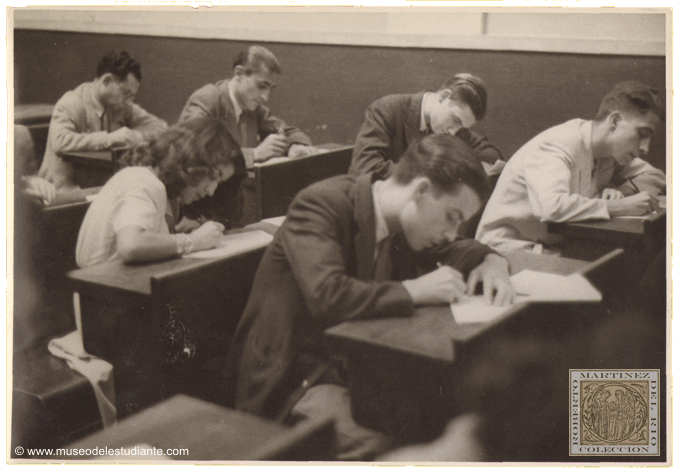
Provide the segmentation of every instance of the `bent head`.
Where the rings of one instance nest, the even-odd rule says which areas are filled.
[[[470,128],[477,122],[481,121],[486,113],[487,103],[487,90],[482,80],[468,73],[461,73],[444,83],[435,94],[435,100],[431,102],[429,110],[431,130],[436,134],[455,134],[462,128]]]
[[[97,69],[97,79],[101,85],[100,100],[105,107],[115,110],[121,110],[133,102],[140,86],[141,76],[140,64],[133,59],[125,52],[116,53],[111,51],[99,63]]]
[[[138,146],[132,156],[131,164],[157,167],[159,179],[164,183],[169,198],[180,197],[182,204],[188,204],[213,193],[220,182],[236,177],[239,183],[247,176],[244,158],[240,147],[227,129],[223,121],[211,118],[198,118],[171,127],[148,145]]]
[[[469,147],[458,138],[448,135],[430,135],[413,144],[395,167],[391,177],[398,185],[407,187],[412,195],[400,210],[399,224],[408,244],[413,250],[418,251],[441,243],[446,240],[451,241],[455,239],[460,225],[481,210],[490,192],[490,183],[481,165]]]
[[[613,159],[620,165],[626,165],[634,158],[642,158],[648,153],[652,139],[665,119],[665,106],[657,90],[638,82],[627,81],[617,84],[603,99],[594,121],[606,130],[604,141],[605,155]]]
[[[244,109],[252,111],[268,102],[272,89],[276,86],[281,74],[281,69],[275,56],[266,48],[259,46],[251,46],[239,54],[234,61],[233,78],[232,77],[234,95],[240,106]]]

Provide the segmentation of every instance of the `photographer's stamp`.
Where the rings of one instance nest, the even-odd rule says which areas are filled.
[[[659,370],[569,370],[570,402],[570,455],[659,455]]]

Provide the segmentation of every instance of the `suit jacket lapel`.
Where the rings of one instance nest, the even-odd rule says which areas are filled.
[[[229,129],[238,143],[242,146],[242,140],[244,136],[241,135],[238,121],[235,114],[235,110],[229,94],[229,80],[225,80],[219,84],[220,92],[220,101],[223,112],[223,115]]]
[[[421,138],[422,136],[420,129],[421,113],[421,109],[424,92],[420,92],[412,96],[406,118],[405,125],[405,134],[408,145]]]
[[[364,281],[372,280],[374,272],[375,236],[375,221],[373,199],[371,187],[372,179],[371,174],[357,176],[356,185],[355,219],[358,229],[355,238],[355,246],[357,266],[357,278]]]

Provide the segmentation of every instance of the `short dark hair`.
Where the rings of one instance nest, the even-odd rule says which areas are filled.
[[[197,118],[172,126],[151,142],[139,145],[120,163],[132,166],[156,166],[159,170],[159,178],[165,186],[169,198],[176,197],[183,188],[196,185],[206,176],[216,178],[217,165],[232,164],[235,170],[232,177],[241,181],[247,176],[245,161],[240,146],[228,130],[225,121],[214,118]]]
[[[97,79],[107,73],[111,73],[120,80],[124,81],[130,73],[138,80],[141,81],[141,68],[140,64],[130,57],[128,53],[123,51],[119,53],[112,51],[102,58],[97,67],[96,75]]]
[[[483,204],[487,200],[491,191],[491,186],[488,178],[480,162],[475,156],[471,148],[457,137],[446,134],[430,134],[413,143],[395,166],[392,174],[397,183],[405,185],[418,176],[425,176],[431,180],[434,190],[445,193],[453,193],[460,184],[465,184],[477,193]]]
[[[255,45],[248,47],[240,52],[233,61],[233,70],[238,66],[242,66],[244,68],[246,75],[251,75],[261,70],[262,65],[266,67],[270,73],[281,75],[282,71],[278,61],[271,51],[261,46]]]
[[[486,112],[488,95],[486,87],[481,79],[469,73],[458,73],[453,78],[448,80],[439,88],[438,92],[445,90],[450,90],[452,99],[457,99],[466,104],[470,107],[477,121],[481,121],[484,117]]]
[[[599,122],[604,120],[608,116],[615,111],[636,113],[644,115],[651,111],[663,121],[665,121],[665,105],[658,90],[636,81],[624,81],[615,85],[612,89],[603,99],[594,120]]]

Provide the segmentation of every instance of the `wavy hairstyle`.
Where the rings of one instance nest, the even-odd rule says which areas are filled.
[[[233,165],[234,173],[231,178],[241,182],[247,175],[245,161],[240,146],[227,129],[223,121],[211,118],[198,118],[172,126],[152,141],[138,145],[120,160],[121,166],[151,166],[158,169],[158,177],[166,187],[168,198],[175,198],[182,189],[188,186],[195,186],[205,177],[216,179],[219,164]]]
[[[460,73],[448,80],[439,88],[438,92],[445,90],[450,90],[452,99],[457,99],[469,106],[473,113],[477,121],[481,121],[485,115],[487,107],[488,95],[486,87],[484,83],[480,78],[468,73]]]
[[[599,122],[604,120],[608,116],[615,111],[635,113],[642,115],[652,112],[663,121],[665,121],[665,105],[657,89],[636,81],[624,81],[615,85],[612,89],[603,99],[594,120]]]

